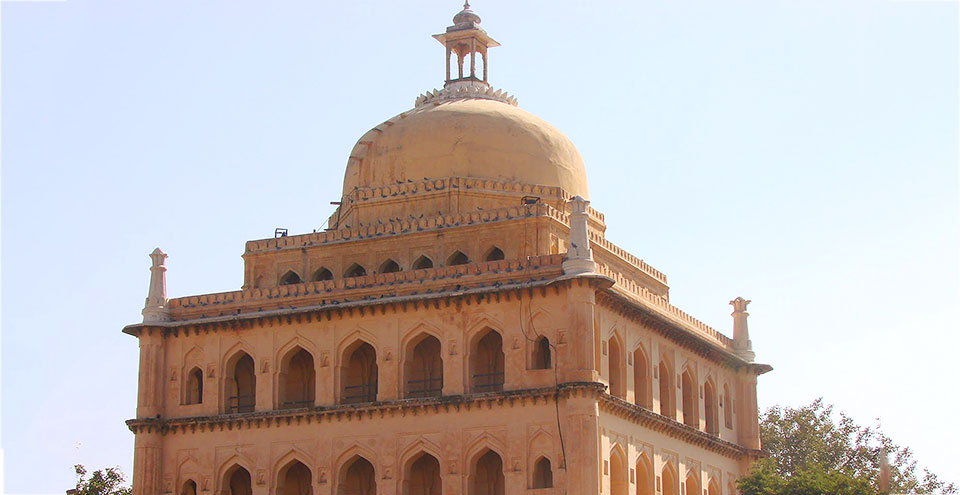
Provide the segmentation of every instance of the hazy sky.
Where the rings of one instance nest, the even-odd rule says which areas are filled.
[[[603,2],[474,0],[485,29],[504,46],[490,52],[490,81],[519,98],[520,106],[554,124],[578,146],[586,164],[593,206],[606,214],[608,238],[667,274],[673,303],[729,335],[729,299],[752,298],[750,325],[757,359],[776,368],[759,379],[760,406],[805,404],[820,396],[869,425],[877,420],[895,441],[913,447],[918,461],[959,482],[956,359],[960,336],[960,270],[958,264],[958,3],[941,1],[715,0]],[[159,246],[168,253],[170,297],[237,289],[241,286],[243,241],[271,236],[275,226],[300,234],[321,227],[339,194],[346,158],[356,139],[373,126],[412,106],[416,95],[443,84],[443,48],[429,35],[443,31],[460,7],[457,1],[380,1],[72,0],[2,3],[2,435],[7,493],[61,493],[73,484],[72,465],[117,466],[131,474],[134,437],[122,423],[136,413],[137,339],[120,333],[122,326],[139,321],[148,282],[149,251]]]

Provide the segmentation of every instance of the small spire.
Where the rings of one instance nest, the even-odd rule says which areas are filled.
[[[590,202],[579,196],[575,196],[567,202],[571,205],[570,226],[570,234],[566,259],[561,263],[565,275],[577,275],[587,273],[595,273],[596,265],[593,259],[588,234],[588,217],[587,208]]]
[[[749,315],[746,311],[748,305],[752,302],[741,297],[738,297],[728,303],[734,307],[732,315],[734,320],[733,331],[734,348],[740,357],[749,362],[753,362],[755,358],[755,354],[752,349],[752,343],[749,338],[747,319]]]
[[[167,305],[165,273],[166,269],[164,265],[165,260],[168,256],[158,248],[149,254],[152,262],[150,270],[151,272],[150,283],[148,293],[142,313],[144,323],[148,322],[169,321],[170,317]]]

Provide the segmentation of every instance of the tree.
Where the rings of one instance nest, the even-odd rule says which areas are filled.
[[[76,477],[77,475],[76,491],[76,495],[132,495],[132,488],[125,485],[125,477],[118,467],[109,467],[103,470],[98,470],[94,471],[89,479],[85,478],[87,471],[85,467],[79,464],[74,466]]]
[[[876,426],[868,427],[857,425],[847,414],[839,413],[839,421],[835,422],[834,408],[818,399],[808,405],[797,408],[772,407],[762,414],[760,425],[761,441],[770,458],[757,464],[751,474],[737,481],[744,495],[798,495],[835,494],[858,495],[879,492],[879,472],[882,453],[887,451],[890,461],[890,493],[957,494],[957,487],[952,483],[944,482],[925,468],[919,477],[916,463],[909,448],[898,446]]]

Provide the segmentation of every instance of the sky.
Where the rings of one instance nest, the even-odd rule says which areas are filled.
[[[586,163],[592,206],[606,214],[608,238],[668,275],[672,303],[729,335],[732,323],[728,301],[740,295],[751,300],[750,330],[758,360],[775,368],[759,379],[759,406],[807,404],[818,397],[911,447],[920,465],[959,483],[955,349],[960,345],[960,203],[958,197],[958,3],[949,1],[825,0],[715,0],[603,2],[474,0],[484,29],[503,46],[490,51],[490,82],[518,97],[520,106],[556,126],[576,144]],[[68,0],[60,2],[2,2],[2,20],[2,217],[2,403],[0,429],[6,494],[59,493],[73,485],[72,465],[116,466],[131,474],[134,437],[123,424],[135,414],[138,347],[120,328],[139,321],[149,278],[149,252],[158,246],[167,253],[169,297],[240,289],[244,241],[270,237],[277,226],[300,234],[322,227],[339,195],[347,154],[364,131],[411,107],[418,94],[442,86],[444,48],[429,36],[443,31],[461,6],[455,1]]]

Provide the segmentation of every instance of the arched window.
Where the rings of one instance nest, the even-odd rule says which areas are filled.
[[[192,480],[187,480],[184,484],[181,491],[181,495],[197,495],[197,484]]]
[[[497,331],[488,328],[476,341],[471,351],[470,367],[471,371],[471,391],[476,392],[497,392],[502,391],[504,382],[504,354],[502,348],[502,337]]]
[[[379,268],[379,273],[392,273],[400,271],[400,267],[398,263],[392,259],[388,259],[381,264]]]
[[[443,387],[443,365],[440,341],[434,336],[427,334],[423,334],[409,343],[405,354],[404,373],[406,382],[405,397],[413,398],[441,396]]]
[[[715,479],[711,478],[709,482],[707,491],[707,495],[722,495],[721,490],[719,485]]]
[[[662,486],[661,495],[677,495],[678,491],[677,477],[672,465],[667,464],[664,468],[661,475],[661,482]]]
[[[278,478],[277,495],[312,495],[312,475],[310,469],[302,463],[298,461],[292,461],[280,471]]]
[[[423,453],[410,460],[404,474],[403,489],[403,495],[442,495],[442,482],[440,472],[440,466],[438,460],[433,456],[427,453]]]
[[[297,347],[288,352],[281,362],[279,382],[280,408],[289,408],[310,407],[314,406],[315,390],[315,377],[314,360],[311,354],[302,348]]]
[[[344,274],[344,278],[349,278],[365,276],[367,274],[365,268],[357,263],[353,263],[346,271]]]
[[[377,491],[375,471],[373,465],[366,459],[357,455],[353,460],[343,467],[340,477],[338,495],[376,495]]]
[[[414,262],[411,268],[415,270],[433,268],[434,264],[432,260],[424,255],[420,255]]]
[[[609,362],[609,393],[616,397],[625,398],[624,374],[625,370],[622,354],[622,348],[616,335],[610,338],[608,345],[609,355],[608,364]]]
[[[728,384],[724,384],[723,391],[722,407],[724,411],[724,424],[727,429],[733,429],[733,408],[734,408]]]
[[[642,347],[639,347],[633,352],[635,404],[646,409],[650,409],[652,400],[650,377],[650,364]]]
[[[684,424],[695,428],[699,428],[699,420],[697,407],[698,395],[698,388],[697,381],[689,367],[683,372],[681,380],[683,420]]]
[[[252,495],[252,491],[251,476],[247,470],[239,465],[235,465],[225,473],[225,482],[224,484],[227,489],[225,495]]]
[[[378,384],[378,367],[376,357],[376,352],[370,344],[362,341],[358,341],[345,350],[343,358],[343,366],[341,370],[341,379],[342,385],[341,396],[343,404],[373,402],[377,400]]]
[[[451,266],[468,264],[470,261],[466,255],[460,251],[456,251],[448,257],[446,264],[447,266]]]
[[[718,435],[719,431],[718,416],[718,405],[717,396],[713,382],[708,379],[704,384],[704,408],[705,430],[708,434]]]
[[[498,247],[492,247],[486,254],[484,257],[484,261],[493,261],[504,260],[505,258],[504,252]]]
[[[540,336],[535,342],[533,352],[531,366],[532,369],[552,369],[551,351],[550,342],[546,336]]]
[[[641,453],[636,464],[636,479],[637,495],[655,495],[655,486],[653,476],[652,464],[645,453]]]
[[[700,494],[699,482],[697,478],[697,474],[694,470],[690,470],[685,481],[685,492],[688,494]]]
[[[495,452],[488,449],[483,455],[478,458],[471,470],[469,495],[505,495],[505,480],[503,472],[502,458]]]
[[[610,491],[611,495],[629,495],[629,484],[627,463],[625,456],[618,446],[612,450],[609,461]]]
[[[315,281],[327,281],[333,279],[333,275],[331,271],[325,267],[321,267],[321,268],[314,272],[312,280]]]
[[[673,392],[674,388],[673,381],[673,375],[671,367],[666,362],[662,360],[659,365],[658,370],[658,377],[660,401],[660,414],[670,418],[675,419],[676,415],[676,409]]]
[[[280,285],[285,285],[298,284],[302,283],[301,277],[294,271],[290,270],[283,275],[280,280]]]
[[[203,396],[203,373],[199,367],[195,367],[186,375],[186,388],[184,400],[184,404],[188,405],[201,404]]]
[[[552,468],[550,460],[545,457],[540,457],[535,463],[533,471],[533,476],[531,488],[535,489],[548,488],[553,488],[553,477]]]
[[[254,361],[247,353],[240,352],[231,359],[228,365],[229,374],[227,380],[227,403],[225,408],[228,413],[236,413],[253,412],[256,401],[256,379]]]

